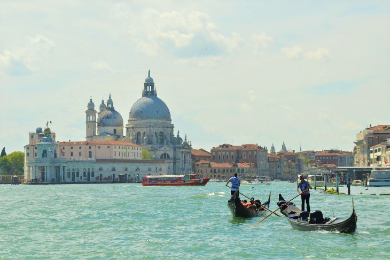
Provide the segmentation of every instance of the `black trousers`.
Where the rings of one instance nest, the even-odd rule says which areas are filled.
[[[301,209],[303,211],[305,211],[305,203],[306,201],[307,208],[307,212],[310,212],[310,204],[309,202],[310,198],[310,194],[305,194],[307,195],[301,194],[301,202],[302,200]]]

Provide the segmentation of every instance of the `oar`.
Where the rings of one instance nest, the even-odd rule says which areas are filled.
[[[271,211],[271,210],[263,205],[261,205],[262,208],[266,210]],[[245,197],[250,200],[250,198],[249,197],[245,195],[240,192],[239,191],[240,195],[241,195]],[[272,213],[276,215],[276,216],[281,217],[280,215],[274,212]],[[230,186],[228,186],[226,187],[230,188]]]
[[[276,211],[291,201],[302,194],[304,192],[307,190],[308,190],[308,188],[306,189],[302,192],[288,201],[283,204],[279,207],[273,211],[268,215],[265,217],[260,221],[256,224],[253,226],[255,227],[259,224],[264,220],[274,213]]]

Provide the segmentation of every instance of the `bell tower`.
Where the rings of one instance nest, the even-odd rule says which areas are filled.
[[[95,106],[91,98],[90,101],[87,106],[89,108],[85,111],[86,115],[86,140],[88,141],[92,141],[94,136],[96,135],[96,117],[97,111],[95,110]]]

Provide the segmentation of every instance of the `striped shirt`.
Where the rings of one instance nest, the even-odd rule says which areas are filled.
[[[231,189],[233,191],[239,190],[240,180],[238,177],[231,177],[229,180],[231,183],[232,184]]]

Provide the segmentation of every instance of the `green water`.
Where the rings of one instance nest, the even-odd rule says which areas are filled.
[[[352,187],[352,195],[328,195],[317,189],[311,193],[311,208],[322,210],[325,216],[348,217],[352,211],[352,196],[355,201],[355,206],[358,217],[357,230],[354,234],[345,234],[322,232],[307,232],[292,230],[286,219],[271,216],[256,227],[252,227],[262,218],[244,219],[232,219],[227,203],[230,191],[221,183],[210,182],[204,187],[143,187],[139,184],[63,185],[45,185],[41,186],[23,185],[0,185],[0,259],[288,259],[295,258],[338,259],[389,259],[390,251],[390,196],[370,195],[390,192],[390,188],[374,188]],[[283,182],[274,182],[268,186],[241,186],[241,193],[264,200],[272,190],[271,209],[275,209],[278,194],[282,193],[287,200],[296,195],[295,185]],[[295,202],[300,202],[298,197]]]

